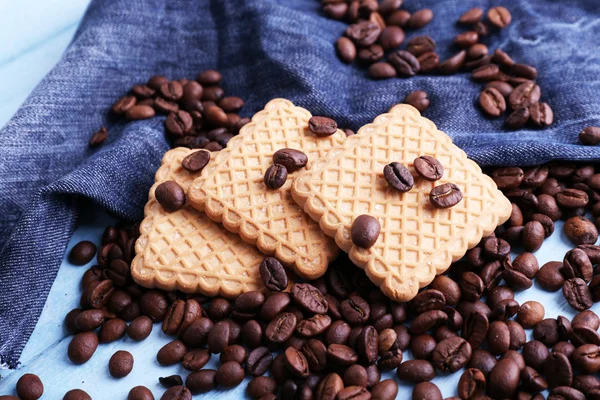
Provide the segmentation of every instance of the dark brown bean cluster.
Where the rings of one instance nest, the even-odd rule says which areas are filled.
[[[251,119],[238,116],[238,112],[243,108],[244,102],[240,97],[226,96],[220,85],[222,77],[218,71],[208,70],[199,74],[195,80],[181,79],[172,81],[163,76],[153,76],[144,84],[135,85],[128,94],[116,101],[112,107],[112,113],[131,121],[151,118],[158,114],[166,115],[165,129],[172,142],[173,147],[203,148],[213,152],[226,147],[227,143]],[[106,129],[103,127],[90,138],[90,146],[97,146],[104,142],[108,136]]]

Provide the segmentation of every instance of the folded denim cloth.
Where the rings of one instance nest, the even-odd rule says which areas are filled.
[[[87,212],[76,199],[86,196],[122,218],[141,219],[146,196],[163,153],[168,149],[161,118],[127,124],[110,119],[107,112],[113,102],[134,84],[144,82],[150,75],[163,74],[173,79],[192,78],[203,69],[216,68],[223,73],[226,92],[246,99],[245,115],[250,116],[272,98],[285,97],[317,114],[333,116],[341,127],[358,128],[403,99],[413,89],[427,90],[432,104],[424,114],[450,135],[470,156],[482,165],[532,165],[556,159],[589,160],[600,158],[600,147],[579,146],[576,135],[583,126],[600,124],[600,53],[598,49],[600,2],[584,0],[559,1],[525,0],[496,0],[493,5],[505,5],[514,17],[510,26],[483,39],[490,49],[503,48],[517,61],[537,66],[543,99],[554,109],[555,123],[546,130],[504,131],[502,119],[487,120],[478,109],[477,100],[482,85],[473,82],[466,73],[450,76],[429,75],[383,81],[370,81],[364,68],[340,62],[333,46],[347,25],[324,17],[318,0],[94,0],[67,52],[0,134],[0,289],[0,364],[14,368],[42,310],[79,213]],[[457,18],[470,7],[483,5],[477,0],[407,0],[403,7],[411,12],[428,6],[436,16],[425,29],[407,32],[407,38],[427,34],[436,39],[442,60],[458,50],[451,45],[454,35],[467,29],[456,25]],[[103,124],[109,128],[109,140],[98,150],[88,149],[89,136]]]

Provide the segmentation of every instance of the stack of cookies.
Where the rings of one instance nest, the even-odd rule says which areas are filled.
[[[195,154],[204,151],[179,148],[167,152],[150,193],[131,271],[134,278],[142,286],[232,298],[249,291],[267,291],[266,282],[261,266],[266,257],[277,260],[287,269],[287,282],[316,279],[325,273],[329,264],[343,251],[387,296],[396,301],[408,301],[481,240],[509,218],[512,208],[510,203],[476,164],[430,121],[409,105],[397,105],[349,138],[326,118],[312,117],[308,111],[282,99],[270,101],[219,154]]]

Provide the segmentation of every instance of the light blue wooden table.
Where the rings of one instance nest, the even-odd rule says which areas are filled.
[[[157,350],[172,339],[162,333],[159,325],[155,325],[152,335],[140,344],[126,338],[111,344],[100,345],[92,359],[81,367],[72,365],[66,355],[70,338],[64,330],[63,319],[66,313],[79,305],[80,290],[79,283],[84,272],[90,266],[78,267],[69,264],[65,257],[37,326],[21,357],[21,366],[17,371],[0,370],[0,394],[14,394],[15,383],[22,374],[30,372],[39,375],[45,386],[44,399],[60,400],[67,391],[74,388],[84,389],[95,399],[125,399],[129,390],[136,385],[144,385],[150,388],[158,399],[165,390],[158,384],[158,377],[179,374],[185,377],[188,373],[180,366],[160,367],[155,359]],[[39,81],[58,60],[74,33],[88,0],[53,0],[16,2],[0,0],[0,69],[0,80],[3,84],[3,89],[0,93],[0,126],[4,125],[9,118]],[[547,318],[562,315],[572,318],[575,314],[559,293],[546,293],[535,286],[531,289],[517,294],[515,299],[521,304],[528,300],[537,300],[545,306]],[[104,227],[115,222],[101,211],[91,211],[82,220],[67,249],[82,240],[90,240],[98,244]],[[558,223],[554,234],[536,254],[541,265],[548,261],[561,260],[570,247],[562,232],[562,223]],[[133,372],[125,378],[118,380],[109,375],[107,366],[110,356],[120,349],[129,350],[135,357]],[[434,381],[441,389],[444,397],[455,395],[460,372],[449,376],[439,376]],[[238,399],[243,397],[247,380],[232,391],[215,392],[196,398],[217,398]],[[410,398],[412,386],[401,384],[398,399]],[[217,356],[213,358],[206,368],[217,368]],[[593,310],[600,314],[600,304],[594,304]],[[410,359],[410,352],[405,352],[405,359]],[[389,372],[383,378],[393,376]],[[531,339],[531,329],[527,336]]]

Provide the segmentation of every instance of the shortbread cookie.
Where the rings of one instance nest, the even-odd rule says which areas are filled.
[[[145,287],[154,287],[166,290],[179,290],[189,293],[201,293],[208,296],[236,297],[242,293],[255,290],[262,291],[266,290],[259,273],[259,266],[264,257],[257,248],[245,242],[237,235],[228,231],[201,212],[188,205],[174,212],[167,212],[157,201],[154,194],[156,186],[165,181],[173,180],[186,190],[198,173],[192,174],[182,168],[181,163],[184,157],[194,151],[184,148],[176,148],[166,153],[155,177],[155,184],[150,190],[148,203],[145,208],[145,218],[140,227],[141,235],[136,243],[136,256],[131,265],[131,272],[135,281]]]
[[[322,232],[317,223],[304,213],[291,197],[290,188],[295,177],[300,171],[311,168],[314,162],[325,155],[330,149],[344,141],[345,135],[340,129],[328,137],[317,137],[307,128],[311,113],[286,100],[276,99],[268,103],[263,111],[256,114],[250,123],[244,126],[238,136],[230,140],[226,148],[217,154],[215,166],[193,182],[188,191],[188,201],[199,210],[204,211],[212,219],[223,224],[227,229],[240,235],[248,243],[255,244],[264,254],[276,256],[284,265],[292,268],[296,274],[306,279],[314,279],[324,274],[330,261],[336,257],[339,250],[334,241]],[[308,156],[308,164],[300,170],[289,174],[286,183],[278,189],[268,189],[264,182],[265,171],[273,164],[273,154],[284,147],[300,150]]]
[[[407,105],[396,105],[389,113],[378,116],[372,123],[365,126],[317,163],[310,171],[302,172],[296,177],[292,189],[292,196],[329,236],[334,237],[339,247],[348,253],[354,263],[365,270],[370,279],[389,297],[398,301],[407,301],[413,298],[421,287],[428,285],[436,275],[445,272],[452,262],[459,259],[483,237],[491,234],[498,225],[506,221],[511,213],[511,204],[474,162],[428,119],[421,117],[416,109]],[[360,248],[353,244],[350,233],[353,222],[361,214],[367,214],[376,218],[381,223],[381,231],[375,244],[368,249]],[[408,168],[414,178],[414,187],[404,193],[390,187],[383,175],[384,166],[392,162],[399,162]],[[432,187],[453,182],[463,193],[463,200],[450,208],[438,209],[431,204],[429,198]],[[413,166],[414,158],[427,154],[440,161],[444,169],[443,178],[434,182],[419,177]]]

